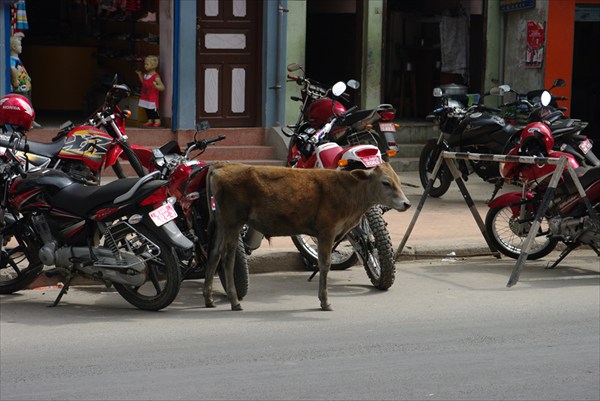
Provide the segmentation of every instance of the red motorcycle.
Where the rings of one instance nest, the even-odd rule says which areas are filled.
[[[397,154],[398,148],[395,139],[396,125],[392,121],[395,117],[396,110],[391,104],[382,104],[373,109],[356,110],[345,118],[344,125],[337,125],[329,135],[331,139],[342,146],[347,146],[359,144],[370,144],[378,146],[385,162]],[[284,134],[290,137],[307,122],[314,129],[322,128],[334,115],[343,115],[350,107],[346,94],[336,98],[332,98],[330,88],[312,79],[288,74],[287,79],[295,82],[300,86],[301,97],[292,96],[290,99],[301,102],[299,118],[295,124],[287,127],[283,130]],[[352,89],[358,89],[360,85],[357,80],[350,80],[345,84]],[[287,66],[289,72],[300,70],[304,71],[300,65],[294,63]]]
[[[345,113],[332,112],[333,117],[321,129],[316,129],[309,123],[304,124],[294,133],[290,142],[288,157],[288,164],[293,168],[326,168],[347,170],[372,168],[384,162],[381,153],[377,147],[369,144],[355,145],[342,147],[332,139],[331,134],[339,127],[348,127],[347,121],[352,118],[352,108]],[[334,245],[331,263],[331,270],[345,269],[357,263],[357,258],[361,259],[368,276],[375,287],[383,290],[388,289],[395,281],[394,251],[381,207],[377,206],[368,210],[359,223],[349,234]],[[292,241],[303,256],[309,269],[314,270],[318,260],[318,256],[316,239],[307,235],[297,235],[292,237]],[[337,97],[344,93],[346,86],[342,81],[332,87],[332,94]]]
[[[600,167],[580,167],[575,157],[571,154],[552,150],[554,139],[551,131],[545,123],[535,122],[526,126],[521,134],[520,141],[508,154],[559,158],[564,155],[574,170],[586,194],[585,198],[580,195],[569,173],[565,169],[528,254],[528,259],[538,259],[550,253],[560,240],[568,246],[550,268],[554,268],[574,249],[582,245],[589,245],[600,257]],[[522,191],[506,193],[493,200],[485,220],[486,233],[497,249],[506,256],[517,259],[522,251],[525,240],[529,233],[546,192],[550,190],[548,184],[557,166],[548,164],[540,165],[508,162],[501,164],[501,173],[505,179],[521,182],[523,186]]]
[[[206,198],[206,177],[211,163],[195,159],[199,157],[210,144],[223,140],[226,136],[219,136],[213,139],[199,140],[196,135],[209,128],[207,123],[202,123],[197,126],[193,141],[189,143],[186,150],[182,151],[176,141],[171,141],[158,149],[154,149],[152,158],[147,166],[150,171],[160,171],[160,178],[168,181],[168,193],[178,200],[174,206],[179,216],[175,221],[180,230],[191,240],[196,244],[195,253],[187,259],[181,258],[182,274],[184,279],[195,279],[204,278],[210,240],[209,213]],[[236,254],[234,269],[234,282],[238,296],[244,297],[248,293],[249,272],[246,254],[250,253],[248,248],[252,246],[244,243],[244,239],[249,240],[250,236],[246,231],[240,238]],[[224,275],[219,276],[225,289],[225,280]],[[251,248],[256,249],[260,243],[261,236],[257,245]]]
[[[76,127],[70,122],[63,124],[50,144],[24,140],[17,145],[16,154],[26,163],[27,167],[48,167],[62,170],[80,182],[95,185],[100,183],[102,171],[110,166],[121,179],[125,177],[118,158],[126,158],[140,177],[144,175],[142,163],[148,163],[152,153],[146,148],[130,144],[125,133],[125,121],[131,112],[119,109],[118,102],[130,95],[130,90],[125,84],[117,84],[115,78],[102,106],[90,117],[87,123]],[[30,128],[23,127],[15,117],[16,111],[21,112],[27,109],[33,110],[28,100],[19,95],[9,94],[0,99],[0,124],[3,134],[10,134],[10,131],[15,130],[23,134]],[[9,135],[0,135],[0,149],[7,147]]]
[[[191,253],[193,244],[183,236],[172,221],[177,215],[172,205],[167,199],[166,182],[155,179],[156,173],[141,178],[117,180],[103,186],[87,186],[76,182],[72,177],[57,169],[41,169],[25,172],[19,159],[15,157],[12,145],[20,140],[19,134],[13,134],[0,158],[0,186],[2,190],[0,201],[0,294],[9,294],[25,288],[41,275],[60,277],[64,285],[53,305],[56,306],[67,291],[72,278],[78,274],[109,286],[113,285],[120,295],[132,305],[145,310],[159,310],[171,304],[179,292],[181,278],[175,249],[181,254]]]

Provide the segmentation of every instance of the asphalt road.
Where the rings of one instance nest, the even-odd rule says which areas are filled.
[[[367,399],[458,400],[534,399],[539,400],[598,400],[600,392],[600,259],[588,251],[578,251],[562,263],[560,270],[543,270],[548,261],[528,262],[515,288],[505,286],[515,261],[486,257],[463,260],[430,260],[398,263],[396,284],[387,293],[373,289],[360,267],[330,273],[330,297],[334,312],[320,311],[317,296],[317,281],[307,282],[307,272],[285,272],[251,275],[250,292],[243,302],[244,312],[232,312],[221,290],[217,294],[217,309],[204,309],[200,281],[186,281],[176,302],[164,311],[154,313],[135,310],[113,291],[98,287],[73,287],[57,308],[46,308],[58,292],[53,289],[31,290],[0,298],[0,400],[129,400],[232,399],[281,400],[316,399],[363,400]]]

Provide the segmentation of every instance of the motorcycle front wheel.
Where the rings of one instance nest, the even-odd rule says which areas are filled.
[[[357,263],[358,257],[355,253],[354,249],[351,244],[347,239],[343,239],[343,240],[334,245],[331,257],[331,263],[330,270],[344,270],[349,268]],[[312,237],[307,235],[296,235],[291,237],[293,243],[306,261],[305,266],[308,270],[313,271],[316,266],[318,266],[318,254],[317,245],[318,243],[316,237]]]
[[[136,234],[132,229],[130,233],[125,233],[119,240],[123,243],[127,242],[127,248],[132,250],[136,255],[151,259],[146,260],[146,282],[140,286],[128,285],[114,282],[114,287],[126,301],[140,309],[155,311],[165,308],[173,302],[178,294],[181,282],[181,273],[178,262],[173,249],[153,231],[139,225],[137,230],[160,249],[160,255],[155,255],[155,251],[135,240]]]
[[[362,231],[357,234],[367,241],[364,243],[359,242],[357,246],[362,248],[359,252],[363,260],[363,265],[370,280],[373,286],[381,290],[387,290],[392,286],[395,280],[395,274],[394,251],[390,235],[387,229],[387,224],[383,218],[381,208],[376,205],[367,211],[358,227],[352,230],[358,230]]]
[[[137,175],[142,178],[146,173],[139,159],[133,150],[128,142],[124,142],[120,144],[120,145],[127,159]],[[124,175],[123,172],[121,167],[121,174]],[[119,176],[119,178],[125,178],[120,176]],[[117,173],[116,169],[114,173]]]
[[[436,143],[428,142],[422,149],[419,160],[419,175],[423,188],[426,189],[429,181],[432,177],[433,170],[442,149]],[[448,190],[452,181],[452,176],[445,163],[442,163],[437,175],[434,180],[433,185],[429,193],[430,196],[435,197],[442,197]]]
[[[524,244],[534,220],[534,214],[532,211],[528,217],[528,221],[523,222],[519,222],[519,216],[514,216],[513,212],[511,207],[507,205],[489,209],[485,221],[485,227],[486,233],[489,239],[502,254],[514,259],[518,259],[522,251]],[[554,250],[559,240],[547,237],[549,232],[547,217],[544,217],[537,235],[532,242],[527,259],[532,260],[538,259],[547,255]]]

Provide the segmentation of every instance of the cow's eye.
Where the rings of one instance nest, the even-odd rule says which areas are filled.
[[[383,182],[382,180],[382,185],[386,187],[391,187],[391,183],[389,181],[385,180]]]

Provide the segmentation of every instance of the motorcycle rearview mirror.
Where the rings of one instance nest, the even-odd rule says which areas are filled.
[[[433,97],[442,97],[443,93],[442,89],[438,87],[437,87],[433,89]]]
[[[208,121],[204,120],[205,121],[200,121],[200,122],[196,124],[196,132],[200,132],[207,131],[210,127],[210,125]]]
[[[556,79],[551,89],[555,87],[562,87],[566,86],[566,81],[563,79],[560,78]]]
[[[292,63],[288,65],[287,66],[287,71],[289,72],[293,72],[298,70],[302,70],[303,71],[302,67],[297,63]]]
[[[552,99],[552,96],[549,91],[543,91],[540,98],[541,104],[545,107],[549,105]]]
[[[346,90],[347,87],[345,83],[340,81],[335,84],[334,84],[332,88],[332,92],[334,96],[339,96],[343,94]]]
[[[360,87],[360,83],[356,80],[352,79],[347,82],[347,86],[353,89],[358,89]]]

